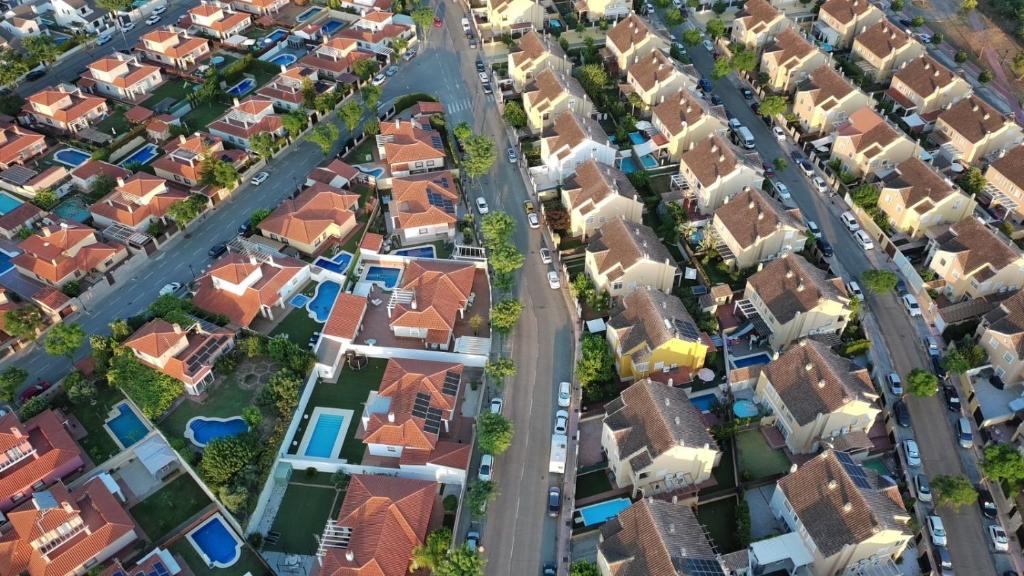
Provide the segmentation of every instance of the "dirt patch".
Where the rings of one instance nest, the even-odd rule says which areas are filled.
[[[1014,23],[1009,19],[976,11],[968,15],[959,14],[943,22],[929,21],[926,26],[936,32],[941,32],[945,37],[946,42],[958,49],[967,52],[970,62],[983,68],[992,69],[994,65],[1001,68],[1008,88],[1012,90],[1019,102],[1024,94],[1024,83],[1018,80],[1008,65],[1023,48],[1011,31],[1000,26],[1013,27]],[[998,71],[993,70],[997,78],[1001,76]],[[990,56],[983,56],[986,52]]]

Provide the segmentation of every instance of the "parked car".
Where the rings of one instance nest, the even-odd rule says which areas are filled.
[[[42,394],[48,390],[53,385],[49,381],[39,380],[38,381],[26,388],[19,394],[19,398],[22,404],[33,398]]]
[[[153,25],[157,23],[161,20],[161,16],[157,14],[155,14],[145,19],[145,23],[148,25]]]
[[[517,154],[514,148],[510,147],[506,151],[507,158],[510,163],[514,164],[518,161]]]
[[[845,211],[840,215],[840,219],[845,227],[852,233],[860,229],[859,223],[855,215],[850,211]]]
[[[800,158],[796,160],[797,165],[804,174],[809,177],[814,177],[815,174],[814,169],[812,164],[805,159]]]
[[[753,92],[748,88],[741,88],[741,93],[744,98],[748,100],[752,100],[754,96]]]
[[[899,426],[905,428],[910,428],[912,424],[911,425],[910,413],[905,403],[901,400],[897,400],[893,403],[892,410],[893,414]]]
[[[786,140],[786,136],[785,132],[781,127],[777,126],[773,126],[772,131],[775,137],[778,141],[783,142]]]
[[[863,302],[865,298],[861,289],[856,281],[851,281],[846,285],[848,293],[858,300]]]
[[[817,247],[824,257],[829,257],[833,256],[834,252],[832,246],[828,241],[823,238],[817,238],[816,243]]]
[[[493,90],[491,85],[489,82],[487,83],[482,84],[482,91],[485,95],[489,95],[493,93]]]
[[[489,80],[489,75],[484,71],[478,73],[478,76],[482,84],[483,83],[487,83]]]
[[[564,408],[569,408],[571,401],[571,386],[569,382],[564,381],[559,383],[558,394],[558,405]]]
[[[822,178],[818,176],[814,176],[812,179],[812,182],[818,192],[822,194],[825,194],[829,192],[829,188],[827,182]]]
[[[769,177],[774,177],[775,173],[773,164],[767,162],[763,162],[762,165],[764,176]]]
[[[1007,535],[1004,529],[998,525],[988,525],[988,533],[994,549],[1001,552],[1005,552],[1009,550],[1009,543]]]
[[[527,215],[529,227],[532,229],[536,229],[540,228],[540,224],[539,219],[537,213],[531,213]]]
[[[502,410],[503,404],[503,399],[500,397],[496,397],[491,399],[489,409],[492,414],[500,414]]]
[[[917,495],[917,499],[922,502],[932,502],[932,494],[927,476],[923,473],[919,473],[914,478]]]
[[[492,479],[493,465],[493,456],[489,454],[482,455],[478,474],[478,479],[482,481],[489,481]]]
[[[108,34],[102,34],[98,36],[95,43],[99,46],[105,45],[105,44],[110,42],[113,38],[112,34],[106,33]]]
[[[947,546],[947,539],[942,520],[939,516],[933,515],[929,515],[927,519],[929,533],[931,537],[933,544],[943,546]]]
[[[129,31],[133,30],[135,26],[134,22],[129,22],[125,23],[122,23],[120,27],[123,31]]]
[[[709,52],[714,53],[714,46],[713,44],[710,40],[706,39],[702,42],[704,48],[709,51]]]
[[[165,285],[158,292],[159,296],[163,296],[173,294],[182,288],[182,284],[178,282],[173,282]]]
[[[928,336],[923,338],[923,343],[930,357],[937,357],[941,356],[941,352],[937,342],[932,336]]]
[[[894,372],[889,372],[886,376],[886,380],[890,390],[893,394],[898,396],[902,395],[904,391],[901,379],[898,373]]]
[[[248,237],[251,233],[252,229],[252,225],[248,220],[239,225],[238,229],[238,233]]]
[[[774,187],[776,191],[777,197],[781,200],[790,200],[791,196],[787,186],[780,182],[774,182]]]
[[[371,83],[375,86],[379,86],[385,82],[386,78],[385,74],[381,73],[377,73],[372,79]]]
[[[560,281],[557,272],[553,271],[549,271],[547,274],[547,278],[550,288],[555,289],[560,289]]]
[[[161,5],[156,7],[155,7],[152,12],[154,14],[160,15],[167,11],[167,5]]]
[[[822,233],[816,222],[809,220],[806,223],[808,229],[811,233],[814,238],[818,239],[822,239]]]
[[[388,77],[392,77],[397,74],[399,70],[398,66],[394,65],[392,65],[385,69],[384,74]]]
[[[542,569],[541,576],[556,576],[557,572],[555,565],[551,564],[545,564]]]
[[[465,545],[472,550],[476,550],[479,546],[480,537],[480,533],[476,530],[472,530],[467,533]]]
[[[943,385],[943,392],[945,399],[946,406],[949,411],[959,412],[961,405],[959,394],[955,387],[950,385]]]
[[[470,32],[471,28],[470,26],[470,22],[468,18],[463,17],[461,20],[461,24],[464,31],[465,32]]]
[[[211,258],[215,258],[219,257],[227,252],[227,247],[223,244],[218,244],[208,249],[208,254]]]
[[[478,58],[476,61],[476,69],[478,73],[487,71],[486,70],[486,66],[483,60]]]
[[[733,117],[728,120],[730,129],[734,131],[738,131],[742,127],[742,123],[738,119]]]
[[[254,175],[251,180],[250,183],[255,186],[258,186],[265,182],[269,178],[270,174],[265,171],[261,171]]]
[[[872,250],[874,247],[873,242],[869,235],[863,230],[859,229],[854,232],[854,237],[864,251]]]
[[[984,517],[991,519],[995,519],[998,514],[998,510],[995,504],[990,491],[983,488],[978,490],[978,502]]]
[[[564,435],[567,433],[568,421],[569,413],[565,410],[557,410],[555,416],[554,433]]]
[[[476,204],[477,210],[480,215],[485,215],[489,213],[489,208],[486,201],[483,197],[476,197]]]
[[[559,514],[561,506],[561,497],[560,488],[557,486],[553,486],[549,488],[548,495],[548,512],[550,516],[555,517]]]
[[[921,465],[920,453],[915,440],[908,439],[903,441],[906,460],[908,465],[917,467]]]
[[[418,52],[416,48],[411,48],[406,50],[402,57],[404,61],[409,61],[417,56]]]
[[[43,69],[35,69],[37,70],[32,70],[27,73],[25,77],[25,81],[32,81],[37,80],[45,76],[47,70]]]
[[[941,576],[954,576],[954,571],[953,573],[951,558],[947,548],[943,546],[934,546],[935,554],[935,564],[939,567]],[[1017,576],[1015,572],[1013,576]]]
[[[546,264],[550,264],[552,260],[551,255],[551,251],[547,248],[540,248],[539,253],[542,263]]]
[[[917,316],[921,316],[922,312],[916,298],[909,294],[904,294],[901,299],[905,309],[911,317]]]
[[[433,20],[433,26],[436,28],[441,28],[443,24],[443,21],[441,17],[437,16],[435,16]]]

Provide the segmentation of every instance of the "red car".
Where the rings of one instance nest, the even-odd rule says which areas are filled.
[[[435,16],[433,20],[433,26],[436,28],[441,28],[443,22],[441,18],[436,16]]]
[[[774,165],[764,161],[763,165],[764,175],[770,177],[775,176]]]
[[[23,403],[45,392],[51,385],[49,382],[40,380],[28,387],[20,393],[19,397],[22,403]]]

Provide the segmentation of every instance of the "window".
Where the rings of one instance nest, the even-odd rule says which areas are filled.
[[[623,282],[621,281],[616,281],[612,283],[612,289],[615,290],[621,290],[623,287]]]
[[[1009,352],[1005,352],[1002,357],[1005,362],[1009,363],[1013,361],[1013,355]]]
[[[426,235],[428,232],[428,228],[424,228],[426,227],[422,228],[419,228],[418,230],[418,234],[421,235]]]
[[[994,337],[990,337],[989,342],[989,346],[994,350],[998,350],[999,346],[999,344],[998,340]]]
[[[414,165],[415,168],[422,168],[424,165],[425,164],[421,161],[417,161]]]

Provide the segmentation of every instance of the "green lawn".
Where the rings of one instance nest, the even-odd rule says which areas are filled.
[[[741,432],[735,438],[741,477],[752,479],[759,479],[788,472],[791,466],[791,462],[781,450],[772,450],[759,430],[754,429]]]
[[[255,576],[272,576],[272,573],[253,550],[247,546],[243,547],[241,555],[237,562],[228,568],[208,568],[189,541],[185,538],[181,538],[169,547],[172,552],[183,558],[193,574],[197,576],[242,576],[248,572]]]
[[[365,163],[367,161],[366,157],[369,153],[371,162],[376,156],[376,140],[373,136],[368,137],[345,156],[345,161],[355,164]]]
[[[196,132],[204,129],[211,123],[218,118],[222,116],[229,107],[228,102],[215,101],[210,103],[200,104],[184,116],[183,120],[189,128]]]
[[[102,463],[121,450],[104,426],[108,414],[112,407],[125,398],[119,389],[100,384],[96,388],[95,404],[89,405],[76,405],[68,404],[63,406],[65,410],[73,414],[87,432],[87,436],[79,441],[80,446],[85,450],[91,460],[97,464]]]
[[[268,82],[274,77],[281,72],[280,67],[271,63],[258,60],[255,60],[246,73],[252,75],[256,81],[259,88]]]
[[[344,494],[331,487],[315,487],[290,483],[283,498],[279,511],[272,524],[271,530],[280,534],[280,539],[274,544],[268,544],[266,549],[304,555],[313,555],[317,549],[317,544],[313,536],[322,533],[326,522],[336,503],[344,498]],[[298,478],[295,482],[304,482],[303,474],[297,474]]]
[[[185,99],[188,95],[192,93],[194,84],[188,81],[172,78],[151,92],[151,96],[141,104],[150,109],[165,99],[170,98],[177,102]]]
[[[240,375],[235,374],[228,376],[212,390],[208,392],[206,400],[201,404],[187,399],[181,403],[174,411],[161,421],[159,426],[171,437],[183,437],[188,420],[196,416],[208,416],[226,418],[240,416],[243,408],[251,404],[257,390],[243,388]]]
[[[113,136],[112,129],[116,132],[116,136],[123,134],[131,129],[131,123],[125,118],[124,111],[119,107],[112,110],[110,114],[105,119],[95,126],[97,131]]]
[[[321,330],[323,324],[317,322],[310,317],[308,311],[304,308],[295,308],[273,329],[269,336],[273,337],[282,334],[287,334],[289,339],[293,342],[301,346],[306,346],[313,333]]]
[[[363,236],[363,230],[365,227],[365,223],[359,223],[356,228],[351,234],[346,242],[342,245],[340,250],[355,254],[359,244]],[[353,265],[355,264],[355,260],[353,260]]]
[[[719,501],[699,506],[696,513],[697,518],[707,529],[719,553],[726,554],[740,549],[740,544],[736,534],[736,514],[737,500],[733,498],[728,498]]]
[[[608,478],[608,471],[604,469],[577,476],[575,490],[575,497],[577,500],[603,493],[612,489],[612,485]]]
[[[734,448],[732,439],[718,443],[721,453],[721,459],[719,465],[713,468],[712,474],[717,482],[717,486],[700,492],[702,496],[717,493],[721,491],[734,489],[736,485],[735,473],[733,459]]]
[[[130,513],[146,533],[151,541],[156,541],[171,533],[174,529],[210,504],[210,500],[195,481],[187,474],[182,474],[171,482],[130,509]]]

